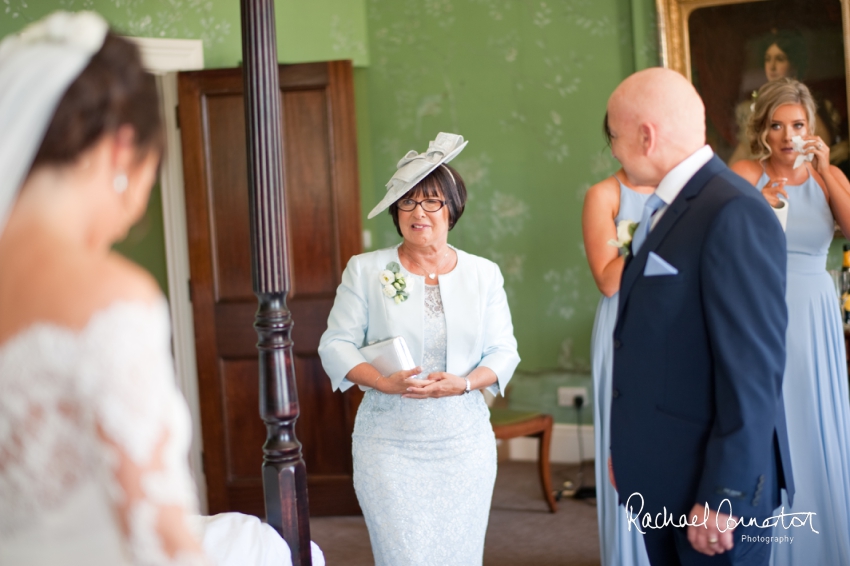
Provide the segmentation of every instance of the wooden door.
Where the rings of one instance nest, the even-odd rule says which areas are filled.
[[[254,319],[258,301],[252,290],[245,129],[240,68],[179,73],[179,113],[183,150],[191,277],[190,285],[193,307],[205,466],[210,512],[237,511],[264,516],[261,469],[265,427],[259,416],[259,380]],[[347,259],[360,252],[360,216],[352,73],[349,61],[280,66],[285,197],[291,285],[287,303],[292,313],[296,379],[301,412],[296,429],[306,464],[311,515],[360,514],[352,483],[351,436],[355,412],[362,395],[354,388],[345,394],[333,393],[316,351]]]

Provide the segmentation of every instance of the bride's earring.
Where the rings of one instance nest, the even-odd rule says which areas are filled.
[[[128,187],[128,178],[126,174],[122,173],[115,176],[113,180],[113,187],[116,193],[122,194]]]

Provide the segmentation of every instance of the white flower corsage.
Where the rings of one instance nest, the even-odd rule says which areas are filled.
[[[398,263],[394,262],[390,262],[379,276],[382,287],[383,293],[386,297],[393,299],[396,305],[408,299],[409,293],[405,290],[407,286],[406,278],[401,273],[401,269]]]
[[[612,239],[607,242],[610,245],[622,249],[624,254],[628,254],[630,250],[630,246],[635,232],[638,225],[638,223],[632,220],[622,220],[617,225],[617,240]]]

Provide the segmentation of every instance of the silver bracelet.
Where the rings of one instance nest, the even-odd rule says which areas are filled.
[[[467,394],[471,392],[471,386],[470,381],[468,377],[463,377],[466,383],[465,391],[461,394]]]

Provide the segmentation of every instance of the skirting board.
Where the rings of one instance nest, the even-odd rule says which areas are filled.
[[[577,425],[556,423],[553,427],[553,431],[550,450],[550,463],[565,463],[576,464],[580,462],[577,429]],[[530,437],[513,438],[508,441],[508,454],[510,460],[537,461],[539,439]],[[583,459],[586,461],[594,459],[594,427],[589,425],[582,425],[581,431]]]

